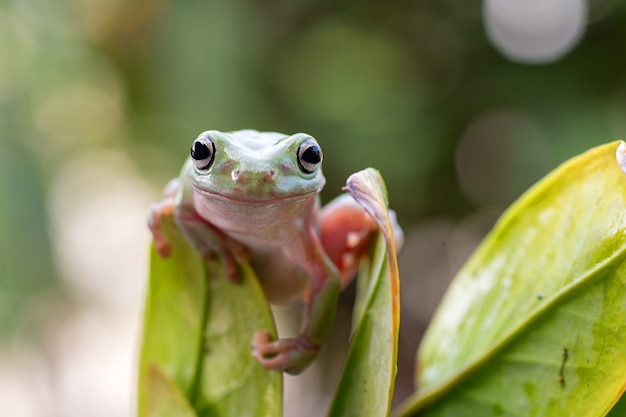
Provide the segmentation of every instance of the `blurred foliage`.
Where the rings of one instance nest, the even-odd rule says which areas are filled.
[[[0,327],[3,337],[18,327],[37,298],[62,282],[56,259],[58,241],[49,210],[59,173],[73,161],[113,150],[123,153],[156,189],[176,174],[192,140],[201,130],[253,128],[286,132],[305,131],[315,136],[324,147],[327,184],[323,199],[334,197],[349,174],[370,165],[380,169],[388,185],[391,202],[405,227],[432,216],[460,218],[482,207],[501,208],[561,161],[592,146],[626,136],[626,54],[626,15],[618,0],[589,1],[589,24],[577,47],[554,64],[532,65],[510,62],[494,49],[485,35],[481,3],[463,0],[396,2],[355,1],[323,2],[288,0],[219,2],[194,0],[189,2],[61,0],[55,2],[6,0],[0,4],[0,276]],[[483,177],[500,181],[503,195],[479,197],[461,188],[457,167],[465,154],[459,154],[459,144],[470,127],[493,114],[513,115],[521,124],[503,122],[489,140],[487,157],[469,170],[488,169]]]

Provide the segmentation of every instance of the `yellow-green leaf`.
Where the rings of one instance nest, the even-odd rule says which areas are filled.
[[[264,369],[252,358],[250,344],[253,333],[258,330],[264,330],[276,335],[271,312],[252,269],[247,265],[240,265],[241,283],[231,283],[226,278],[219,259],[208,261],[201,259],[176,228],[171,218],[163,218],[162,225],[172,247],[172,254],[166,259],[161,259],[151,250],[149,282],[144,317],[143,338],[139,368],[138,401],[138,416],[188,415],[188,404],[198,417],[263,416],[280,416],[282,412],[282,377],[280,373]],[[166,399],[155,398],[155,394],[165,393]],[[188,403],[179,401],[182,394]]]
[[[354,174],[348,179],[346,188],[377,222],[382,233],[378,234],[371,249],[368,261],[363,264],[359,274],[357,296],[354,313],[355,323],[350,348],[339,384],[328,415],[332,417],[379,417],[388,416],[396,371],[397,345],[399,318],[399,287],[397,263],[392,229],[387,208],[385,186],[378,172],[371,168]]]
[[[626,385],[626,179],[615,161],[616,142],[594,149],[565,163],[522,196],[503,216],[456,277],[443,300],[424,338],[418,354],[418,393],[400,408],[398,415],[443,416],[579,416],[592,417],[605,415],[620,397]]]
[[[150,366],[145,371],[144,388],[147,401],[145,404],[144,415],[152,417],[197,417],[196,413],[179,387],[164,374],[157,366]]]
[[[607,414],[607,417],[622,417],[626,416],[626,396],[622,395],[620,399],[611,410],[609,414]]]
[[[204,264],[185,240],[175,228],[170,218],[163,218],[163,228],[174,250],[168,259],[160,259],[152,247],[150,253],[150,271],[144,311],[143,336],[138,375],[138,417],[155,415],[154,407],[149,407],[150,399],[150,380],[156,372],[171,381],[189,400],[192,396],[192,391],[197,372],[197,365],[201,349],[201,338],[204,319],[207,290]]]
[[[205,330],[206,342],[196,405],[203,416],[236,416],[265,417],[282,415],[282,373],[264,368],[251,355],[251,339],[254,332],[261,330],[269,332],[272,337],[277,337],[271,312],[252,269],[247,264],[241,267],[243,283],[235,285],[226,279],[219,265],[213,265],[212,270],[221,272],[219,278],[210,279],[208,310],[208,318]]]

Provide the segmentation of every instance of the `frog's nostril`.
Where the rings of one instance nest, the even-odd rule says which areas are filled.
[[[233,170],[231,173],[231,177],[234,182],[240,185],[247,185],[249,181],[245,171],[242,173],[238,168],[237,170]]]
[[[274,172],[270,170],[263,173],[263,175],[259,178],[259,182],[262,184],[266,184],[272,182],[273,180],[273,174]]]

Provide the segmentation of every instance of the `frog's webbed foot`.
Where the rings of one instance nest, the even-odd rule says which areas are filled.
[[[193,208],[181,207],[177,207],[174,211],[174,218],[179,228],[198,253],[205,259],[214,259],[219,256],[226,275],[229,280],[234,283],[239,283],[241,280],[237,264],[249,262],[250,256],[244,245],[231,238],[199,215]]]
[[[237,264],[250,263],[250,254],[244,245],[227,236],[222,233],[219,233],[220,245],[220,253],[222,266],[229,281],[233,283],[241,283],[241,278]]]
[[[252,341],[252,353],[256,360],[265,368],[285,372],[294,375],[298,374],[304,370],[313,360],[317,355],[321,347],[310,342],[302,334],[294,338],[282,339],[272,341],[267,332],[255,332]]]

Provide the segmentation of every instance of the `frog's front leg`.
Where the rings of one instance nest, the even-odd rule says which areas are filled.
[[[257,361],[266,368],[286,372],[293,375],[301,373],[316,357],[327,338],[333,322],[337,307],[340,288],[340,279],[338,270],[326,254],[316,232],[311,226],[307,231],[310,236],[313,269],[309,294],[300,332],[295,338],[282,339],[271,341],[269,335],[265,332],[258,332],[253,336],[252,343],[253,354]]]
[[[249,253],[243,245],[228,236],[212,224],[199,215],[193,207],[183,205],[179,206],[175,205],[173,212],[174,218],[178,227],[197,252],[205,259],[213,259],[219,256],[226,276],[232,283],[239,283],[241,280],[237,264],[240,263],[249,263]]]
[[[172,216],[178,228],[188,241],[203,258],[210,259],[219,256],[228,279],[233,282],[239,282],[240,280],[237,263],[245,263],[249,261],[249,254],[243,245],[229,237],[199,215],[193,206],[182,203],[180,184],[178,180],[173,180],[166,187],[161,201],[153,204],[150,209],[148,220],[148,225],[152,233],[155,250],[160,257],[167,258],[171,252],[171,247],[166,237],[161,231],[161,220],[163,216]]]

